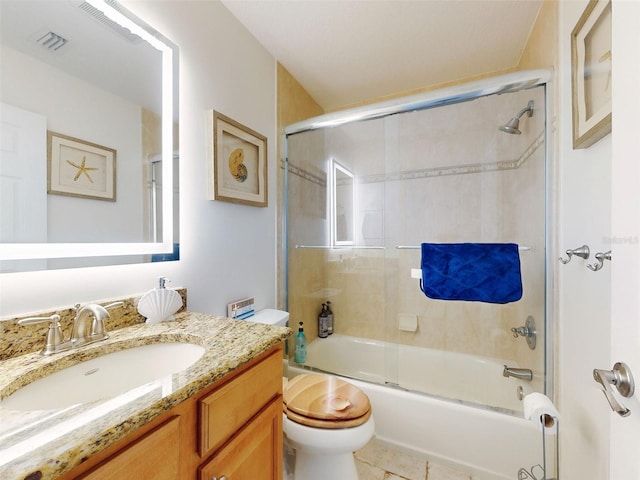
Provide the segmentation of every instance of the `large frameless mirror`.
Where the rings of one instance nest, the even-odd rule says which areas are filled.
[[[178,53],[175,45],[113,0],[0,0],[0,53],[2,58],[0,104],[0,273],[85,266],[123,264],[177,259],[178,233],[177,222],[178,202],[177,97]]]

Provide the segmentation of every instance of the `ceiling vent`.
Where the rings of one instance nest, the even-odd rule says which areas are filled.
[[[37,39],[37,43],[48,50],[53,52],[57,51],[68,43],[67,39],[51,31]]]
[[[84,1],[78,5],[80,9],[105,25],[109,27],[132,43],[137,43],[142,40],[138,35],[134,34],[125,28],[110,19],[100,10],[85,1]],[[106,0],[106,3],[114,9],[126,15],[118,5],[117,3],[109,0]]]

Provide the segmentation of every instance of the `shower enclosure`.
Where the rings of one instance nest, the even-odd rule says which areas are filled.
[[[286,127],[286,215],[287,301],[292,324],[303,321],[309,344],[309,367],[508,412],[521,411],[521,397],[532,390],[550,394],[551,352],[548,348],[551,316],[548,248],[549,230],[549,169],[547,72],[523,72],[355,110],[320,117]],[[519,247],[523,292],[521,300],[505,304],[428,299],[420,289],[421,243],[516,243]],[[354,368],[346,368],[357,359],[337,361],[338,353],[317,354],[332,358],[334,367],[326,367],[328,358],[314,358],[313,351],[327,350],[322,343],[338,339],[352,351],[367,343],[378,357]],[[317,338],[317,317],[325,301],[331,301],[335,333],[329,339]],[[505,402],[477,394],[499,385]],[[376,374],[367,371],[374,363],[380,366]]]

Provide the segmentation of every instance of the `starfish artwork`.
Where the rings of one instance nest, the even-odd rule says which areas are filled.
[[[66,159],[66,162],[78,170],[73,180],[76,182],[81,175],[85,175],[90,182],[94,183],[90,175],[89,176],[89,171],[99,170],[97,167],[86,167],[86,156],[84,156],[80,165],[79,165],[72,161]]]

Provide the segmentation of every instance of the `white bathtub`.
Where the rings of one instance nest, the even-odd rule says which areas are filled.
[[[496,409],[517,412],[522,412],[522,402],[519,397],[519,387],[525,395],[533,391],[529,382],[502,376],[504,363],[496,359],[398,344],[349,336],[335,334],[327,338],[315,340],[308,345],[306,365],[318,369],[352,378],[383,384],[387,383],[396,384],[402,388],[491,407]],[[509,367],[519,367],[514,363],[509,361]]]
[[[474,480],[517,480],[520,467],[529,469],[542,461],[542,438],[537,426],[521,417],[490,409],[377,384],[384,383],[385,360],[384,347],[398,353],[387,357],[397,359],[391,367],[386,367],[388,373],[396,374],[397,383],[408,389],[427,384],[435,395],[446,397],[452,383],[463,384],[467,402],[490,404],[499,403],[499,409],[522,410],[516,395],[517,381],[502,377],[503,364],[489,359],[476,359],[469,365],[460,362],[470,360],[467,355],[453,354],[412,347],[400,346],[335,334],[328,338],[317,340],[308,345],[307,366],[346,376],[369,396],[376,423],[376,438],[382,443],[417,454],[435,462],[453,466],[469,473]],[[289,366],[289,377],[309,371],[291,362]],[[512,397],[504,403],[500,401],[503,396]],[[368,381],[353,380],[357,377]],[[418,375],[410,380],[409,375]]]

